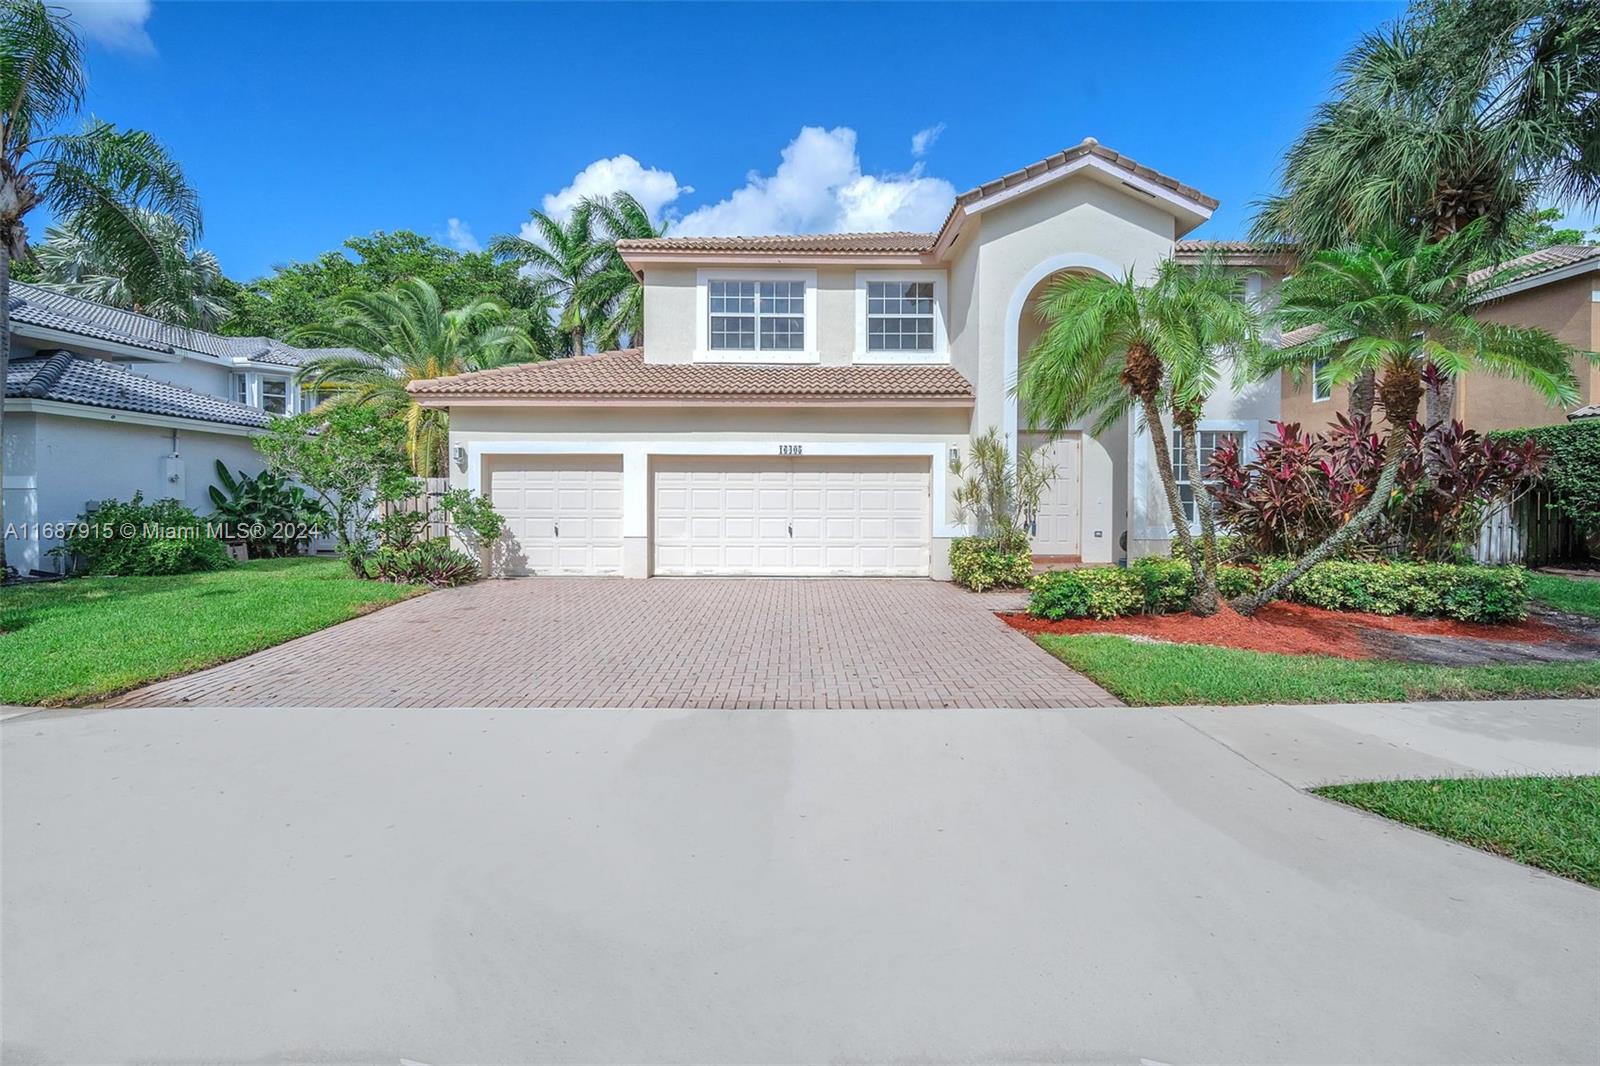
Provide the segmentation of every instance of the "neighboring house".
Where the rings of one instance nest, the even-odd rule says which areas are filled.
[[[1148,280],[1179,239],[1209,218],[1218,201],[1090,140],[959,195],[939,232],[633,240],[618,247],[644,284],[645,347],[417,382],[410,386],[419,403],[450,409],[452,482],[486,492],[510,521],[510,572],[647,575],[719,574],[948,576],[948,543],[969,531],[951,504],[950,457],[992,426],[1017,447],[1044,450],[1059,472],[1042,505],[1033,551],[1063,561],[1106,562],[1167,549],[1171,523],[1152,474],[1148,441],[1128,421],[1097,437],[1079,429],[1053,440],[1024,424],[1014,391],[1018,364],[1039,333],[1034,304],[1052,280],[1069,271]],[[1201,430],[1259,434],[1277,411],[1277,382],[1213,402]]]
[[[277,415],[289,415],[313,405],[297,384],[298,368],[309,359],[332,350],[302,350],[265,338],[233,338],[177,327],[152,318],[14,281],[11,286],[11,363],[5,379],[4,480],[7,563],[21,571],[61,569],[47,552],[59,539],[58,527],[76,520],[93,502],[143,493],[146,499],[175,498],[204,515],[212,510],[207,490],[215,482],[214,461],[255,473],[262,465],[250,441]]]
[[[1517,270],[1513,280],[1494,292],[1479,314],[1487,321],[1541,328],[1583,351],[1600,351],[1600,245],[1560,245],[1541,249],[1509,261],[1501,269]],[[1600,408],[1600,367],[1581,358],[1573,365],[1579,384],[1579,404],[1570,411],[1551,405],[1526,385],[1481,373],[1466,373],[1457,382],[1453,416],[1467,426],[1482,432],[1558,424]],[[1309,377],[1298,386],[1286,376],[1281,380],[1282,419],[1317,430],[1348,410],[1348,389],[1317,389]],[[1494,275],[1487,270],[1476,275],[1480,280]]]

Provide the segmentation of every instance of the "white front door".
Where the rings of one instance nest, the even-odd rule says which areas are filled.
[[[1042,556],[1077,556],[1081,554],[1081,500],[1082,442],[1080,436],[1072,435],[1039,444],[1034,453],[1041,462],[1053,465],[1056,473],[1047,485],[1041,497],[1031,544],[1032,554]]]
[[[929,461],[915,458],[772,458],[657,458],[654,471],[654,572],[663,575],[718,574],[745,575],[884,575],[927,576],[929,564]]]
[[[622,461],[620,456],[491,456],[488,461],[488,495],[498,511],[506,517],[511,550],[505,568],[508,573],[558,575],[618,574],[622,573]]]

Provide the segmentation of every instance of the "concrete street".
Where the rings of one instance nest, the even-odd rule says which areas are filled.
[[[147,708],[25,714],[0,724],[3,741],[3,1056],[5,1062],[1160,1062],[1594,1062],[1600,1055],[1600,892],[1326,802],[1294,786],[1367,774],[1600,768],[1600,709],[1575,702],[1336,709],[807,711]]]

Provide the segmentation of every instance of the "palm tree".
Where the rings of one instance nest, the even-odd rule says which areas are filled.
[[[126,262],[126,247],[106,244],[75,216],[63,224],[47,228],[45,242],[33,248],[41,286],[101,303],[204,329],[212,329],[230,314],[231,309],[220,293],[223,273],[214,255],[206,250],[190,250],[189,235],[182,225],[167,215],[138,210],[136,223],[144,229],[146,240],[170,264],[167,273],[157,280],[161,287],[149,289]]]
[[[1435,240],[1483,218],[1485,237],[1497,258],[1512,256],[1540,198],[1600,204],[1600,118],[1593,103],[1600,90],[1600,9],[1590,0],[1509,0],[1503,3],[1438,0],[1417,5],[1394,26],[1364,36],[1343,62],[1337,98],[1323,105],[1284,159],[1282,192],[1262,203],[1252,236],[1296,242],[1306,256],[1394,226]],[[1447,422],[1455,390],[1448,376],[1445,387],[1429,397],[1429,424]],[[1370,376],[1352,382],[1352,411],[1370,417],[1375,390]]]
[[[1182,297],[1187,282],[1185,268],[1170,260],[1164,263],[1153,285],[1138,285],[1130,274],[1119,280],[1084,274],[1064,274],[1049,286],[1038,308],[1046,327],[1021,369],[1017,389],[1030,423],[1056,434],[1087,419],[1092,434],[1104,433],[1135,408],[1149,432],[1158,476],[1165,495],[1175,534],[1196,575],[1195,611],[1215,611],[1214,581],[1201,574],[1206,561],[1193,542],[1175,477],[1163,410],[1168,400],[1162,352],[1202,344],[1197,309],[1204,303],[1198,296]],[[1184,356],[1180,360],[1185,414],[1196,399],[1203,404],[1206,372]]]
[[[28,253],[25,216],[43,203],[58,217],[72,217],[104,247],[119,247],[131,278],[156,288],[171,264],[147,239],[137,220],[140,209],[169,215],[195,239],[202,229],[198,200],[177,164],[149,134],[94,121],[79,133],[60,128],[78,114],[84,100],[85,80],[80,43],[63,13],[36,0],[0,0],[0,380],[4,379],[10,357],[10,263]],[[0,540],[0,579],[4,572],[4,544]],[[0,404],[0,434],[3,430],[3,408]],[[5,523],[0,503],[0,528]]]
[[[522,359],[538,358],[531,336],[510,311],[496,301],[482,297],[461,308],[445,310],[432,284],[412,277],[383,292],[354,292],[337,298],[332,322],[305,326],[294,333],[295,342],[355,349],[350,354],[329,354],[307,363],[302,376],[307,387],[332,392],[331,401],[375,405],[401,413],[407,426],[407,448],[418,476],[437,476],[446,469],[448,440],[447,412],[417,405],[405,388],[408,382],[479,370]]]
[[[666,225],[652,222],[647,210],[629,193],[620,192],[607,197],[586,201],[605,235],[596,269],[580,284],[580,298],[593,322],[599,322],[598,346],[603,349],[623,347],[624,341],[631,347],[642,347],[644,340],[643,285],[615,247],[619,240],[651,239],[665,235]]]
[[[1166,395],[1180,436],[1201,533],[1198,559],[1190,558],[1197,578],[1194,610],[1205,616],[1216,612],[1222,600],[1216,583],[1219,565],[1215,513],[1204,471],[1199,465],[1200,451],[1197,424],[1228,363],[1235,377],[1243,379],[1263,355],[1261,314],[1244,297],[1241,274],[1227,269],[1220,258],[1211,254],[1192,267],[1164,261],[1151,292],[1152,317],[1158,329],[1157,352],[1166,370]]]
[[[593,239],[594,212],[591,202],[587,200],[579,204],[565,223],[540,211],[531,211],[531,225],[539,239],[535,240],[519,235],[500,235],[491,240],[490,250],[499,260],[513,262],[532,272],[535,288],[560,306],[559,326],[571,337],[571,355],[580,356],[584,353],[588,319],[585,310],[582,292],[586,280],[594,271],[603,250]]]
[[[1262,378],[1280,370],[1299,375],[1322,361],[1329,384],[1345,383],[1372,372],[1388,426],[1381,472],[1370,497],[1345,525],[1301,558],[1281,578],[1233,604],[1241,613],[1252,614],[1320,561],[1332,556],[1379,515],[1394,489],[1399,468],[1424,391],[1422,367],[1429,362],[1448,375],[1478,369],[1526,383],[1554,402],[1573,403],[1579,389],[1571,361],[1582,353],[1543,330],[1479,321],[1473,309],[1514,272],[1503,270],[1475,283],[1469,277],[1482,263],[1482,219],[1433,243],[1412,233],[1393,230],[1367,244],[1324,250],[1281,285],[1276,313],[1281,325],[1302,339],[1290,347],[1262,353],[1254,370]]]

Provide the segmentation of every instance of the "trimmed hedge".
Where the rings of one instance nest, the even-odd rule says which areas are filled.
[[[1553,506],[1574,520],[1582,533],[1600,532],[1600,418],[1589,418],[1570,423],[1536,428],[1495,431],[1488,435],[1491,440],[1514,443],[1532,439],[1546,454],[1541,478],[1554,492]]]
[[[1527,577],[1523,568],[1424,563],[1330,562],[1320,564],[1290,586],[1286,600],[1330,610],[1445,617],[1462,621],[1493,623],[1516,621],[1526,617]],[[1096,567],[1047,573],[1035,579],[1027,613],[1046,619],[1083,618],[1105,619],[1138,613],[1169,613],[1188,609],[1194,581],[1187,563],[1177,560],[1145,558],[1125,568]],[[1256,570],[1224,564],[1219,571],[1219,587],[1225,599],[1242,595],[1291,564],[1277,559]]]
[[[949,559],[953,581],[971,590],[980,592],[995,588],[1027,588],[1033,578],[1031,553],[1026,547],[1016,551],[1004,551],[993,538],[965,537],[952,540],[949,552]]]

